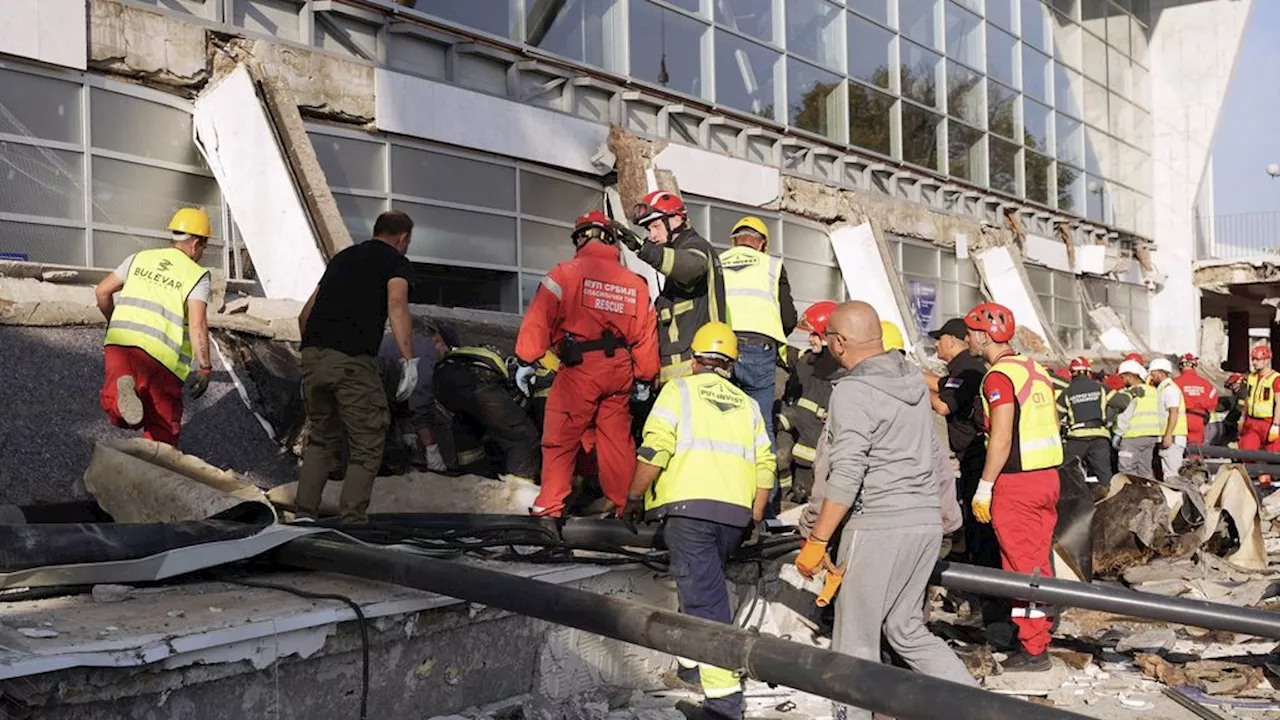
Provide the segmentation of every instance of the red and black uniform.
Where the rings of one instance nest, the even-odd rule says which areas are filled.
[[[690,345],[697,330],[709,322],[727,322],[724,285],[718,254],[693,228],[686,225],[680,228],[666,245],[659,245],[647,240],[642,243],[635,255],[665,276],[662,290],[655,303],[658,320],[658,339],[660,350],[663,381],[689,374],[692,355]]]
[[[515,351],[522,363],[533,364],[549,349],[554,349],[562,364],[548,395],[542,438],[543,455],[541,492],[531,512],[536,515],[559,516],[569,493],[577,455],[589,428],[594,428],[601,486],[606,496],[620,508],[625,505],[627,489],[634,471],[635,452],[628,401],[634,380],[651,381],[659,374],[656,322],[645,281],[621,265],[619,247],[594,241],[581,247],[573,259],[559,264],[544,278],[521,324]]]
[[[1210,414],[1216,411],[1218,400],[1218,392],[1213,383],[1199,375],[1194,367],[1185,367],[1174,381],[1182,391],[1185,399],[1187,427],[1187,443],[1191,445],[1203,444],[1205,437],[1205,427],[1209,420]]]

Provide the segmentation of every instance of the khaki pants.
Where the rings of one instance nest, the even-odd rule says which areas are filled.
[[[366,356],[355,357],[330,349],[304,348],[301,355],[304,402],[311,430],[303,458],[296,498],[299,513],[313,517],[318,516],[323,492],[330,471],[338,462],[344,436],[350,452],[340,499],[341,522],[346,523],[365,523],[373,484],[382,459],[389,414],[386,396],[373,359]]]

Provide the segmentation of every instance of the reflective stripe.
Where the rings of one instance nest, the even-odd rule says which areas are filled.
[[[1052,606],[1047,606],[1031,604],[1027,607],[1013,607],[1011,610],[1011,617],[1018,618],[1047,618],[1053,616],[1052,610]],[[1043,610],[1040,608],[1048,608],[1049,611]]]
[[[563,300],[563,291],[558,282],[548,276],[544,276],[540,283],[543,287],[550,291],[559,300]]]
[[[678,421],[675,415],[663,408],[656,408],[651,410],[650,417],[656,417],[665,420],[673,428],[678,428]]]
[[[813,463],[816,458],[816,450],[815,448],[797,443],[793,447],[792,453],[795,458],[801,459]]]
[[[764,290],[741,288],[726,289],[726,297],[752,297],[772,302],[774,301],[774,297],[772,293]]]
[[[670,364],[665,366],[661,369],[659,379],[659,385],[664,384],[673,380],[686,377],[692,374],[692,360],[678,360]]]
[[[687,300],[676,303],[672,306],[672,315],[676,316],[684,313],[693,310],[695,303],[691,300]]]
[[[675,251],[669,247],[663,249],[663,255],[661,263],[658,269],[662,274],[667,275],[671,272],[674,266],[675,256]]]
[[[696,661],[681,656],[677,656],[677,662],[682,668],[689,669],[693,669],[698,667],[698,663]]]
[[[181,326],[185,324],[185,317],[176,314],[169,310],[159,303],[141,298],[133,297],[121,297],[113,303],[117,306],[133,307],[155,313],[160,315],[173,324]]]
[[[819,405],[811,399],[801,397],[796,403],[796,407],[808,410],[814,414],[820,419],[826,419],[827,415],[827,410]]]
[[[482,448],[472,449],[473,450],[462,451],[458,453],[458,461],[459,465],[469,465],[483,458],[484,456],[484,452]]]
[[[1020,443],[1020,447],[1025,451],[1029,451],[1046,449],[1054,447],[1060,443],[1060,439],[1054,436],[1030,440],[1026,440]]]
[[[174,343],[166,334],[159,329],[131,321],[119,320],[114,320],[108,325],[111,328],[135,332],[149,336],[161,342],[167,347],[177,353],[180,364],[190,366],[193,358],[182,353],[182,346]]]
[[[706,697],[712,699],[727,697],[742,692],[742,688],[740,682],[736,682],[730,685],[726,684],[725,686],[716,688],[708,687],[705,679],[703,682],[703,690]],[[710,666],[702,666],[700,674],[705,677],[707,669],[720,670],[717,668],[710,668]]]
[[[686,438],[682,437],[675,448],[679,452],[699,450],[734,455],[740,457],[751,463],[755,463],[754,450],[740,444],[702,438]]]

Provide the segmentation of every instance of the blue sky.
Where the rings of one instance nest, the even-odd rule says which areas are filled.
[[[1232,82],[1217,130],[1214,149],[1215,214],[1222,215],[1266,211],[1280,211],[1280,178],[1274,180],[1264,172],[1268,163],[1280,163],[1280,43],[1275,42],[1280,26],[1280,0],[1255,0]]]

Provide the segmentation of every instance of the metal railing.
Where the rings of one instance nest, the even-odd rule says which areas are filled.
[[[1196,220],[1196,260],[1228,260],[1280,254],[1280,211],[1270,211],[1227,215],[1198,216]]]

